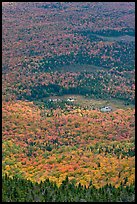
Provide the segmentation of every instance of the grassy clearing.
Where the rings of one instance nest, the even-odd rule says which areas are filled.
[[[130,42],[135,41],[135,37],[133,36],[126,35],[120,36],[113,37],[115,36],[112,37],[108,36],[107,37],[105,36],[97,35],[93,34],[93,36],[100,38],[105,41],[111,41],[109,42],[118,41],[126,41]]]
[[[57,69],[61,72],[94,72],[98,70],[107,70],[105,68],[98,66],[97,66],[90,64],[81,64],[83,65],[79,64],[75,64],[71,65],[66,65],[62,67],[60,67]]]
[[[125,109],[131,107],[129,108],[134,108],[134,106],[132,105],[125,105],[125,102],[118,100],[113,100],[109,101],[111,100],[94,99],[86,98],[82,96],[74,96],[75,99],[76,97],[76,101],[73,103],[76,103],[83,107],[91,108],[95,108],[96,109],[100,108],[104,106],[111,106],[113,110],[120,109]]]
[[[79,95],[64,95],[62,96],[54,96],[53,98],[53,96],[43,99],[43,101],[49,100],[49,98],[52,99],[60,99],[62,101],[67,101],[68,97],[69,99],[70,97],[75,99],[75,101],[71,102],[70,103],[70,104],[75,105],[77,105],[83,108],[90,109],[99,109],[104,106],[111,106],[114,111],[118,109],[124,109],[131,108],[135,108],[135,106],[131,104],[127,105],[126,106],[124,101],[116,100],[114,99],[110,101],[110,100],[95,99],[89,98]]]

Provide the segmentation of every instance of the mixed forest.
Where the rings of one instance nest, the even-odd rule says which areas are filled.
[[[133,202],[135,198],[135,106],[135,2],[2,2],[2,9],[2,192],[2,202],[51,202],[93,202]],[[100,107],[112,105],[112,112],[101,112]],[[75,99],[72,101],[68,98]]]

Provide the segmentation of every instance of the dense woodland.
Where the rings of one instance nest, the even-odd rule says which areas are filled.
[[[10,176],[15,174],[19,177],[28,179],[39,182],[47,178],[53,181],[56,181],[59,186],[65,178],[67,174],[71,180],[75,179],[77,184],[79,181],[81,184],[88,185],[91,178],[93,183],[97,187],[101,187],[106,184],[111,184],[117,187],[128,177],[127,185],[134,183],[135,169],[135,126],[134,109],[130,108],[122,109],[118,109],[109,113],[102,113],[98,110],[86,110],[73,106],[73,110],[68,106],[64,108],[47,109],[43,106],[34,105],[33,102],[26,102],[18,101],[16,102],[7,102],[3,103],[3,174],[6,173]]]
[[[135,186],[133,185],[129,186],[125,186],[121,185],[117,188],[111,185],[105,185],[104,187],[97,189],[92,185],[92,181],[90,181],[90,183],[88,187],[81,185],[80,183],[76,186],[74,182],[70,182],[67,176],[59,188],[54,182],[50,182],[49,179],[45,180],[46,181],[39,183],[41,184],[35,183],[33,183],[27,180],[21,179],[17,179],[19,178],[15,177],[11,179],[6,176],[4,177],[3,178],[3,202],[133,202],[135,201],[134,190]]]
[[[2,2],[2,9],[2,131],[2,202],[48,202],[52,201],[59,202],[134,202],[135,194],[135,104],[135,2]],[[112,105],[112,111],[103,113],[99,109],[105,105]],[[74,102],[67,101],[69,97],[77,98]],[[53,97],[56,101],[52,101]]]
[[[8,6],[3,6],[3,84],[3,100],[22,99],[33,100],[37,98],[42,98],[43,96],[67,94],[80,94],[98,98],[114,98],[128,101],[134,104],[135,81],[134,76],[135,55],[134,18],[134,3],[112,3],[113,12],[110,6],[106,1],[105,8],[102,2],[86,3],[61,2],[45,3],[40,2],[32,3],[27,2],[25,3],[18,3]]]

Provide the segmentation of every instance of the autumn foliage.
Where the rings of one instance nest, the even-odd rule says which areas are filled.
[[[2,125],[2,170],[3,178],[7,175],[4,186],[9,183],[14,186],[14,180],[8,180],[16,175],[20,183],[24,179],[28,180],[28,185],[32,185],[36,182],[40,185],[48,179],[56,184],[55,191],[63,185],[66,178],[73,183],[76,190],[82,185],[88,188],[91,182],[93,189],[106,189],[109,185],[122,190],[115,191],[117,192],[124,191],[129,193],[130,185],[132,192],[135,179],[135,64],[135,6],[134,2],[3,2],[2,7]],[[93,100],[96,102],[107,100],[107,104],[115,100],[116,106],[119,101],[124,104],[124,108],[117,107],[110,112],[101,112],[100,108],[90,107],[89,103],[83,107],[78,100],[72,104],[65,100],[53,103],[52,98],[70,97],[71,95],[83,97],[86,101]],[[6,187],[5,193],[11,189]],[[96,193],[95,198],[99,195]],[[11,198],[11,194],[7,194]]]
[[[110,183],[118,187],[124,180],[127,176],[128,180],[127,185],[134,183],[135,169],[134,136],[134,110],[129,108],[124,110],[120,109],[110,113],[102,113],[96,110],[87,110],[75,109],[68,112],[64,110],[57,109],[52,111],[48,110],[40,109],[31,102],[24,102],[20,101],[16,102],[4,102],[3,104],[3,174],[6,173],[11,176],[17,174],[21,177],[40,182],[48,178],[52,181],[56,181],[59,186],[67,174],[71,180],[75,179],[77,183],[80,182],[85,185],[87,185],[91,179],[96,187],[105,186],[105,184]],[[42,114],[43,110],[48,113],[48,117]]]

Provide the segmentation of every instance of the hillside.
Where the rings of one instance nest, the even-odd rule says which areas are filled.
[[[134,110],[130,109],[123,110],[119,109],[109,114],[107,113],[100,113],[100,111],[94,110],[82,110],[78,109],[61,111],[61,109],[51,110],[40,109],[32,103],[19,101],[18,103],[3,103],[3,110],[3,173],[5,172],[10,175],[18,174],[19,177],[29,178],[33,181],[40,181],[49,178],[59,184],[68,174],[70,179],[74,179],[82,184],[87,185],[91,178],[96,187],[100,187],[108,183],[118,186],[128,176],[128,185],[134,181],[134,167],[135,169],[134,158],[135,154],[134,149]]]
[[[31,186],[29,201],[40,201],[44,202],[53,201],[72,201],[77,202],[86,196],[85,201],[119,201],[126,202],[134,200],[135,167],[135,2],[2,2],[2,9],[2,164],[3,186],[3,201],[25,202],[24,192],[28,197],[28,186]],[[110,107],[110,112],[101,111],[103,107]],[[17,183],[13,197],[11,192]],[[66,194],[61,193],[66,188]]]
[[[39,89],[44,90],[38,96],[39,99],[42,95],[73,93],[93,96],[102,97],[125,99],[134,104],[134,77],[135,39],[134,35],[135,31],[134,18],[134,2],[125,3],[117,2],[112,2],[112,8],[109,2],[105,4],[105,8],[103,3],[99,2],[90,3],[64,2],[43,3],[33,2],[19,2],[7,6],[3,6],[2,32],[3,66],[3,100],[16,99],[27,99],[31,100]],[[49,90],[51,84],[59,86],[59,90]],[[98,83],[101,85],[98,91]],[[91,79],[95,78],[95,82]]]

